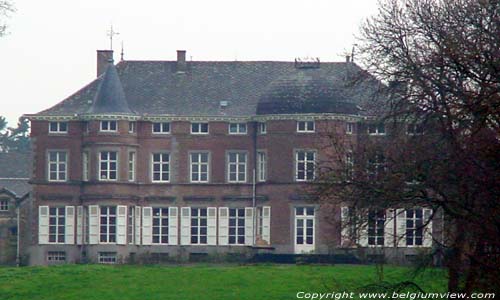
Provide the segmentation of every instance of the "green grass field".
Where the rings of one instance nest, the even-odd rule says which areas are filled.
[[[362,286],[377,282],[378,278],[375,266],[340,265],[332,266],[304,265],[297,266],[293,265],[212,266],[202,265],[174,266],[141,266],[119,265],[114,266],[96,265],[64,265],[47,267],[0,268],[0,300],[15,299],[29,300],[44,299],[56,300],[61,299],[69,300],[102,299],[110,300],[203,299],[260,299],[264,300],[281,299],[295,299],[298,291],[319,292],[358,291]],[[406,280],[414,280],[426,291],[446,291],[446,281],[444,269],[430,269],[413,279],[412,269],[402,267],[386,267],[384,271],[384,279],[388,282],[396,282]]]

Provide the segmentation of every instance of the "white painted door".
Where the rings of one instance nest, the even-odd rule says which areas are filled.
[[[315,211],[314,207],[295,207],[295,214],[295,253],[297,254],[306,253],[310,253],[314,252],[315,248]]]

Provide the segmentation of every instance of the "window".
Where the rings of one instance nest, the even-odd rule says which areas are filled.
[[[87,134],[90,132],[90,127],[89,122],[85,121],[87,122],[83,122],[84,133]]]
[[[370,211],[368,217],[368,245],[377,246],[384,246],[384,234],[385,218],[386,218],[384,210],[378,210],[376,211]]]
[[[406,212],[406,246],[419,246],[423,245],[423,224],[424,226],[423,217],[423,209],[407,209]]]
[[[8,211],[9,209],[9,201],[7,200],[2,200],[4,199],[0,200],[0,211]]]
[[[152,132],[155,134],[166,134],[170,133],[170,123],[168,122],[154,122],[152,128]]]
[[[406,130],[407,135],[420,135],[424,134],[424,130],[423,125],[419,124],[408,124],[407,127],[407,132]]]
[[[260,152],[257,152],[257,181],[262,182],[266,181],[267,175],[267,163],[266,152],[262,151],[258,151]]]
[[[169,208],[153,208],[153,215],[152,238],[152,244],[168,244],[168,231],[169,221],[168,217],[169,213]]]
[[[82,151],[82,180],[85,181],[89,181],[90,177],[90,158],[89,153],[88,151],[84,151],[83,153]]]
[[[50,262],[64,262],[66,259],[66,252],[62,251],[49,251],[47,254],[47,261]]]
[[[208,134],[209,130],[209,128],[208,123],[192,123],[191,126],[191,133],[194,134]]]
[[[306,251],[312,249],[311,246],[314,245],[314,235],[315,211],[314,207],[295,207],[295,220],[296,246],[299,245],[299,249],[302,249]]]
[[[49,125],[49,133],[67,133],[68,131],[68,123],[66,122],[50,122]]]
[[[49,243],[65,243],[65,207],[49,207]]]
[[[113,181],[117,180],[117,152],[111,151],[102,151],[104,152],[100,152],[100,161],[99,165],[100,171],[99,170],[100,176],[101,177],[99,177],[101,181]]]
[[[262,134],[266,134],[267,132],[267,124],[265,122],[261,122],[258,124],[259,128],[259,133]]]
[[[315,130],[315,122],[313,121],[298,121],[297,124],[297,132],[314,132]]]
[[[127,213],[128,214],[127,219],[127,238],[128,244],[135,244],[135,207],[129,205]]]
[[[352,180],[354,177],[354,159],[353,154],[352,152],[348,152],[347,154],[346,152],[346,180]]]
[[[170,157],[168,153],[154,153],[152,156],[152,181],[155,182],[169,182],[170,178],[169,179],[170,171]]]
[[[346,124],[346,134],[353,134],[354,132],[354,123],[349,122],[347,123]]]
[[[191,244],[207,244],[207,208],[191,208]]]
[[[130,121],[129,124],[129,133],[135,133],[136,131],[136,125],[137,123],[133,121]]]
[[[136,156],[136,152],[129,152],[128,155],[128,180],[132,182],[135,181],[135,174]]]
[[[100,243],[116,243],[116,206],[100,206]]]
[[[228,182],[246,182],[246,165],[247,157],[246,153],[236,152],[230,152],[228,155]]]
[[[386,160],[384,155],[379,153],[368,159],[367,172],[368,178],[371,180],[376,180],[380,178],[382,176],[386,169]]]
[[[228,230],[229,228],[228,242],[229,244],[244,245],[245,243],[245,208],[229,208],[229,225]]]
[[[368,133],[371,135],[385,135],[385,124],[381,123],[377,124],[369,124],[368,127]]]
[[[315,159],[316,153],[313,151],[296,151],[296,181],[309,181],[314,180],[315,176]]]
[[[117,121],[101,121],[100,124],[100,131],[105,132],[116,132],[117,130]]]
[[[117,256],[116,252],[99,252],[98,257],[98,262],[102,264],[115,264],[117,261]]]
[[[247,124],[245,123],[230,123],[229,126],[229,133],[232,134],[246,134],[247,132]]]
[[[67,181],[67,153],[64,151],[48,151],[48,157],[49,181]]]
[[[190,181],[197,183],[205,183],[209,181],[209,153],[202,152],[204,153],[190,153]]]

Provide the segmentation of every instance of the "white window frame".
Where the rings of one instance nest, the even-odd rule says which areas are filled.
[[[99,154],[99,171],[98,176],[99,174],[98,180],[101,181],[116,181],[118,180],[119,172],[118,173],[119,167],[118,163],[119,159],[119,152],[117,151],[113,151],[109,150],[111,151],[100,151]],[[107,167],[105,171],[102,168],[102,163],[105,163]],[[111,159],[111,153],[115,153],[115,160]],[[103,159],[102,156],[105,153],[107,153],[107,159]],[[113,171],[115,174],[115,178],[110,178]],[[107,173],[105,174],[106,178],[102,178],[103,172]],[[115,167],[113,170],[111,167],[114,162]]]
[[[99,252],[98,255],[98,263],[101,264],[116,264],[117,262],[117,253],[115,252]]]
[[[190,126],[190,130],[191,134],[200,135],[205,135],[209,134],[209,123],[207,122],[192,122]],[[206,132],[202,131],[202,124],[206,124]],[[194,126],[197,126],[197,130],[195,132],[194,129],[195,129]]]
[[[315,131],[315,121],[313,120],[309,120],[305,121],[297,121],[297,132],[302,133],[314,133]],[[301,128],[302,127],[304,128]]]
[[[6,212],[4,211],[9,211],[9,200],[7,199],[0,199],[0,211]]]
[[[127,243],[130,244],[135,244],[135,234],[136,226],[135,222],[136,218],[135,213],[135,207],[133,206],[129,206],[127,210]]]
[[[346,180],[349,181],[354,179],[354,154],[350,151],[349,150],[346,154],[345,160],[346,166],[345,174],[346,176]]]
[[[385,124],[383,123],[371,123],[373,124],[368,124],[367,129],[368,134],[373,136],[376,135],[386,135],[386,131]]]
[[[245,238],[246,233],[245,230],[246,225],[245,222],[245,207],[241,208],[228,208],[228,245],[235,245],[235,246],[247,244]],[[240,229],[244,229],[242,233],[238,233]],[[236,215],[231,216],[233,211]],[[233,218],[234,220],[234,224],[231,224]],[[234,231],[233,235],[231,232],[232,228]],[[239,239],[242,238],[242,241]],[[234,239],[234,241],[231,240]]]
[[[205,151],[192,151],[194,152],[189,152],[189,181],[192,183],[206,183],[210,182],[210,153]],[[197,166],[198,170],[198,180],[193,180],[193,173],[194,175],[193,168],[195,166]],[[201,171],[201,170],[203,166],[206,166],[206,176],[206,180],[201,180],[201,176],[204,172]],[[207,157],[207,161],[202,163],[201,159],[202,155],[206,155]],[[197,160],[199,160],[197,162],[193,162],[193,155],[197,155],[198,156]]]
[[[151,154],[151,182],[156,183],[169,183],[171,178],[171,166],[170,162],[171,160],[170,153],[166,152],[156,152]],[[160,176],[159,179],[155,180],[155,173],[159,173]],[[155,162],[155,155],[159,155],[160,159],[160,160]],[[155,164],[159,164],[159,171],[155,171]],[[166,180],[162,179],[165,172],[167,178]],[[163,161],[164,155],[166,155],[167,159],[166,161]],[[166,164],[166,170],[164,170]]]
[[[315,150],[300,149],[295,151],[295,181],[299,182],[303,182],[314,181],[316,177],[316,169],[317,151]],[[308,171],[308,164],[312,161],[307,158],[307,157],[311,152],[313,155],[313,161],[312,159],[313,166],[312,179],[307,177]],[[299,164],[304,164],[304,178],[299,178]],[[299,155],[300,153],[304,153],[304,160],[299,160]]]
[[[159,245],[165,245],[169,244],[169,238],[170,216],[169,214],[170,210],[168,207],[152,207],[152,244]],[[166,226],[162,225],[164,220],[166,220],[167,224]],[[161,215],[156,215],[155,211],[159,212]],[[156,228],[158,229],[158,233],[154,233]],[[158,220],[159,224],[155,225],[156,220]],[[157,242],[155,242],[155,238],[159,238]],[[165,238],[167,242],[163,242],[163,238]]]
[[[66,252],[64,251],[49,251],[47,252],[47,256],[46,258],[47,262],[65,262],[66,260]]]
[[[385,245],[386,231],[385,233],[386,217],[386,210],[373,210],[368,212],[367,231],[367,243],[369,247],[384,247]],[[382,230],[381,236],[379,233],[379,230]],[[370,234],[370,231],[374,231],[374,234]],[[379,216],[383,213],[383,217]]]
[[[267,152],[262,150],[258,151],[257,152],[257,181],[260,182],[265,182],[267,179]]]
[[[259,129],[257,130],[259,130],[259,134],[266,134],[267,132],[267,123],[265,122],[259,122],[258,125]]]
[[[135,151],[129,151],[128,154],[128,181],[131,182],[135,182],[136,178],[136,157],[137,155]]]
[[[170,134],[171,132],[171,123],[169,122],[153,122],[152,125],[152,134]],[[156,128],[157,127],[159,128]],[[159,130],[156,130],[157,129]]]
[[[116,244],[117,238],[117,232],[118,228],[117,223],[118,214],[117,211],[118,210],[117,206],[99,206],[99,234],[98,232],[99,238],[99,244]],[[106,218],[106,224],[102,224],[102,218]],[[114,208],[115,213],[113,214],[110,212],[111,208]],[[114,227],[114,233],[112,233],[110,229]],[[103,215],[103,209],[106,209],[106,211]],[[103,228],[107,229],[103,234]],[[112,221],[114,217],[114,224]],[[102,240],[104,235],[104,241]]]
[[[100,132],[117,132],[118,130],[118,121],[116,120],[101,120],[100,123]],[[112,129],[112,124],[114,124],[115,129]],[[106,125],[106,126],[103,125],[107,124]]]
[[[129,121],[129,128],[128,132],[131,133],[136,133],[137,127],[137,122],[135,121]]]
[[[248,156],[247,152],[239,151],[228,151],[226,156],[227,160],[227,182],[232,183],[246,183],[247,181],[247,172]],[[242,180],[239,179],[239,175],[241,167],[242,168],[244,168],[244,179]],[[231,155],[236,155],[236,162],[231,162]],[[235,172],[231,172],[231,167],[232,165],[236,165]],[[231,174],[233,173],[237,174],[234,180],[231,180]],[[243,155],[244,158],[244,162],[241,162],[241,158],[240,155]]]
[[[298,207],[294,207],[294,217],[295,221],[294,228],[294,237],[295,253],[300,253],[314,251],[316,242],[316,208],[309,206],[302,206]],[[307,228],[312,228],[312,235],[307,233]],[[302,234],[298,234],[298,229],[301,227],[303,231]],[[301,243],[297,240],[299,236],[303,238]],[[310,227],[307,223],[312,220],[312,224]],[[312,239],[311,243],[309,243],[308,237],[311,237]],[[298,212],[301,208],[302,213]],[[299,226],[299,223],[302,223],[302,226]],[[312,214],[309,213],[312,209]]]
[[[48,126],[49,130],[48,128],[50,134],[66,134],[68,133],[69,123],[67,122],[53,121],[55,122],[49,122]],[[52,125],[56,125],[54,129]],[[65,127],[65,129],[62,129],[62,127]],[[65,126],[62,125],[64,124]]]
[[[85,181],[89,181],[90,179],[90,152],[88,151],[83,151],[82,154],[82,180]]]
[[[424,209],[420,207],[415,207],[417,208],[407,209],[404,212],[405,219],[404,220],[405,224],[404,240],[405,238],[406,247],[424,247],[425,231],[424,223],[425,225]],[[407,244],[410,237],[409,232],[412,231],[412,244]],[[421,218],[417,218],[416,213],[417,209],[421,211]],[[410,218],[408,215],[409,210],[413,210],[413,217]],[[413,222],[413,226],[408,228],[408,221]],[[421,237],[420,238],[420,244],[416,244],[417,238]],[[416,234],[417,230],[421,232],[421,235],[417,236]],[[420,219],[420,225],[417,224]]]
[[[68,151],[64,150],[48,150],[47,153],[47,171],[48,181],[51,182],[64,182],[68,181],[68,164],[69,158],[68,160],[69,155]],[[56,158],[55,162],[51,160],[51,154],[55,152]],[[51,172],[51,164],[55,164],[56,168],[56,170]],[[55,173],[56,175],[56,179],[51,179],[51,173]],[[62,153],[64,153],[65,159],[63,160],[62,161],[60,157]],[[64,174],[64,179],[61,179],[61,173]],[[63,167],[61,171],[61,166]]]
[[[65,244],[66,238],[65,240],[66,232],[66,208],[63,206],[49,206],[48,218],[49,222],[48,229],[48,244]],[[51,224],[51,219],[55,219],[55,224]],[[55,228],[55,232],[51,233],[51,228]],[[62,235],[62,241],[58,240]],[[55,240],[50,240],[55,237]],[[55,209],[55,214],[53,213]]]
[[[208,245],[208,207],[190,207],[190,234],[189,232],[190,239],[190,245]],[[193,224],[193,220],[197,220],[197,224],[195,227]],[[201,241],[202,236],[205,238],[205,242],[203,244]],[[201,214],[202,210],[205,210],[205,214],[203,217]],[[193,235],[193,229],[197,228],[196,229],[197,233]],[[196,237],[197,243],[192,242],[194,237]],[[205,225],[200,225],[203,220],[205,221]],[[205,234],[201,233],[202,229],[205,229]],[[196,217],[194,214],[195,210],[197,212]]]
[[[355,123],[351,122],[347,122],[346,125],[346,134],[351,135],[355,133]]]
[[[228,128],[228,133],[231,135],[246,135],[248,132],[248,124],[246,123],[229,123]],[[235,129],[234,131],[232,130]]]

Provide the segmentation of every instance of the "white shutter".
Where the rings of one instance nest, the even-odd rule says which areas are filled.
[[[400,247],[406,247],[406,210],[404,209],[397,209],[396,212],[396,227],[397,231],[396,234],[397,246]]]
[[[427,224],[425,228],[424,227],[423,242],[423,247],[432,247],[433,238],[432,237],[432,220],[430,219],[432,215],[432,209],[423,209],[424,224]]]
[[[66,206],[65,209],[65,244],[74,244],[75,242],[75,210],[74,206]]]
[[[271,244],[270,234],[271,224],[271,207],[269,206],[264,206],[262,209],[262,215],[263,213],[262,220],[262,240],[266,241],[269,244]]]
[[[190,229],[191,219],[190,221],[191,215],[191,211],[190,207],[182,207],[181,210],[181,245],[189,245],[191,240],[190,238],[190,234],[191,228]]]
[[[219,224],[219,237],[218,235],[219,242],[218,240],[219,245],[228,245],[228,208],[226,207],[219,207],[219,220],[218,218]]]
[[[99,206],[97,205],[90,205],[89,208],[89,244],[98,244],[99,238]]]
[[[48,235],[49,233],[49,207],[47,206],[39,206],[39,212],[38,241],[39,244],[47,244],[49,241]]]
[[[140,245],[141,243],[141,207],[139,206],[135,206],[135,243],[136,245]]]
[[[217,243],[217,208],[215,207],[208,207],[207,210],[207,244],[210,245],[216,245]]]
[[[151,245],[152,243],[152,207],[143,207],[142,210],[142,244],[145,245]]]
[[[83,206],[77,206],[76,226],[76,242],[78,245],[82,245],[83,243],[83,222],[84,218],[83,217]]]
[[[345,206],[346,207],[341,207],[341,247],[347,247],[350,243],[351,238],[349,230],[350,226],[349,221],[349,207]]]
[[[361,222],[359,225],[359,230],[358,243],[360,247],[368,247],[368,223],[369,222],[365,221],[365,218],[361,218]]]
[[[127,206],[119,206],[121,205],[117,206],[117,218],[116,222],[117,226],[116,232],[117,234],[116,243],[120,245],[124,245],[126,244],[127,232]]]
[[[394,215],[394,209],[387,209],[385,215],[384,239],[384,246],[387,247],[394,247],[394,220],[395,222]]]
[[[177,245],[178,243],[178,208],[176,207],[170,207],[169,210],[168,231],[168,241],[169,245]]]
[[[246,207],[245,210],[245,245],[253,245],[254,243],[253,239],[254,237],[254,225],[253,227],[254,221],[254,208],[252,207]]]

